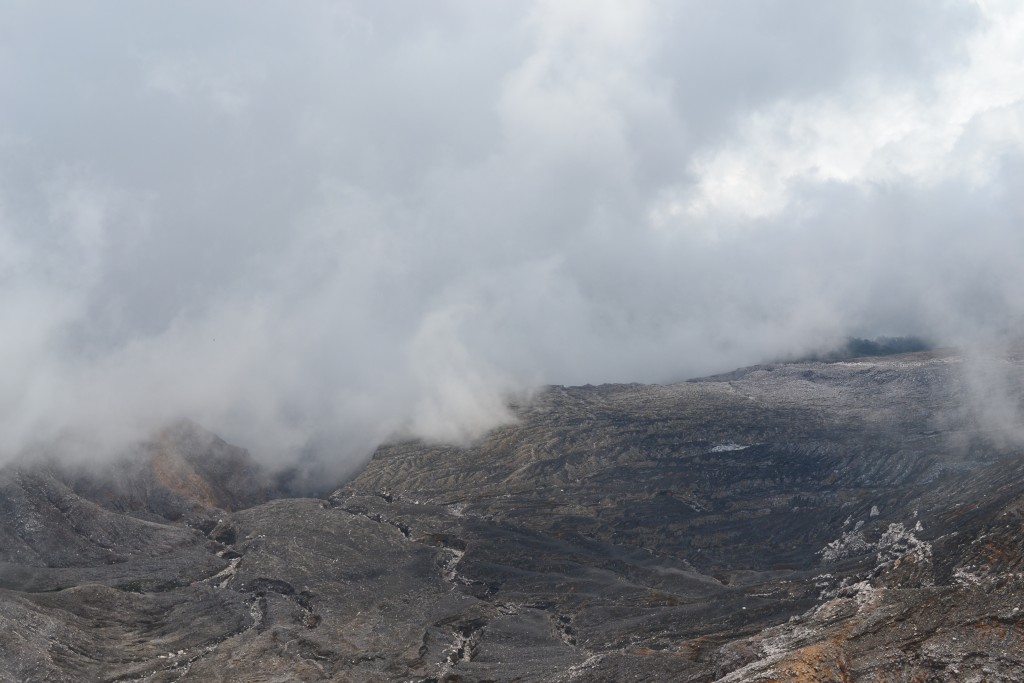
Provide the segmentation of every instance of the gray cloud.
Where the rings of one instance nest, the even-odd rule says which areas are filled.
[[[548,382],[669,381],[828,346],[847,335],[920,334],[958,345],[1015,333],[1024,310],[1021,177],[1024,166],[1024,14],[1011,2],[820,3],[791,0],[772,3],[339,3],[179,3],[163,8],[137,3],[9,3],[0,9],[0,390],[0,451],[8,457],[33,444],[75,434],[101,451],[176,417],[189,416],[270,459],[317,448],[335,462],[353,462],[390,434],[462,441],[509,417],[504,401]]]

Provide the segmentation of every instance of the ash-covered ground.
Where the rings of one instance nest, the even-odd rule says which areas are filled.
[[[98,471],[49,462],[7,466],[0,474],[0,681],[839,681],[1021,681],[1024,672],[1024,448],[986,406],[957,353],[937,351],[869,358],[765,365],[671,386],[552,387],[517,410],[520,419],[464,449],[402,442],[381,447],[361,474],[323,498],[291,498],[242,451],[188,423],[166,430],[130,458]],[[1004,387],[1020,386],[1024,361],[1006,357],[995,369]]]

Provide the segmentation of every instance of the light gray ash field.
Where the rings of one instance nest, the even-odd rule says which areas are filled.
[[[844,360],[764,365],[678,385],[552,387],[518,410],[519,423],[497,429],[470,448],[436,447],[417,442],[384,445],[360,475],[322,498],[289,498],[240,450],[188,423],[161,433],[135,458],[98,473],[57,464],[6,467],[0,482],[0,680],[7,681],[783,681],[1024,681],[1024,459],[1018,443],[972,407],[960,357],[948,351]],[[1012,357],[996,368],[1012,384],[1021,380],[1024,363]]]

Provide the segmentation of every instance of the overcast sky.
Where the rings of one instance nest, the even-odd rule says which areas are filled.
[[[667,382],[827,347],[846,336],[919,334],[949,345],[1019,330],[1024,303],[1024,6],[1011,0],[708,1],[408,2],[120,2],[0,0],[0,460],[41,439],[92,432],[114,443],[186,415],[269,458],[315,446],[342,460],[361,457],[390,433],[463,440],[507,417],[505,399],[548,383]]]

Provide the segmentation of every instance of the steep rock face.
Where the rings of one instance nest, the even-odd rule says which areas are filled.
[[[65,484],[48,472],[5,471],[0,479],[0,510],[4,520],[0,528],[0,587],[33,592],[58,590],[87,582],[118,586],[126,590],[144,586],[153,587],[186,582],[196,576],[216,571],[221,562],[206,550],[207,539],[193,530],[176,525],[160,524],[116,513],[79,497]]]
[[[1018,406],[977,403],[955,354],[918,353],[883,358],[760,366],[673,386],[553,387],[517,410],[520,419],[464,449],[406,442],[381,447],[364,471],[325,500],[281,498],[269,479],[239,451],[190,425],[180,425],[142,448],[142,458],[100,475],[42,466],[7,469],[0,480],[0,680],[301,681],[897,681],[1024,680],[1024,604],[1018,604],[1024,577],[1024,459],[1011,434],[996,429]],[[1008,386],[1019,386],[1022,365],[1011,358],[999,369]]]
[[[101,680],[114,672],[131,677],[163,666],[172,651],[202,649],[252,624],[244,596],[215,590],[204,581],[231,566],[226,547],[191,526],[210,529],[225,511],[219,508],[265,501],[274,494],[267,479],[244,452],[186,422],[163,431],[133,455],[91,468],[53,462],[7,467],[0,471],[0,626],[0,650],[4,665],[0,680],[57,681]]]
[[[55,467],[56,471],[78,494],[111,510],[157,520],[183,521],[195,524],[209,523],[213,511],[232,511],[263,503],[279,495],[274,483],[264,470],[252,461],[245,450],[231,445],[192,422],[181,421],[159,432],[150,440],[139,445],[136,451],[99,467],[92,465],[76,468],[66,465]]]
[[[416,443],[383,447],[352,487],[463,508],[466,513],[495,517],[540,531],[593,538],[676,556],[708,571],[807,569],[817,562],[815,552],[832,539],[848,517],[870,520],[872,507],[886,510],[889,520],[909,514],[915,498],[939,481],[960,481],[955,476],[998,458],[992,444],[963,416],[955,358],[914,355],[895,361],[785,365],[757,368],[720,378],[663,387],[633,386],[554,388],[522,411],[521,423],[494,431],[472,449],[442,448]]]
[[[1017,516],[1024,489],[1019,449],[988,415],[978,414],[958,358],[952,354],[920,353],[882,359],[762,366],[679,385],[554,388],[522,411],[520,423],[497,430],[468,450],[407,443],[382,447],[368,467],[348,488],[385,495],[389,500],[443,506],[462,515],[573,545],[605,544],[607,548],[643,548],[655,573],[685,572],[721,583],[692,593],[644,575],[636,562],[614,565],[612,549],[589,561],[662,595],[661,604],[646,604],[635,595],[616,597],[614,607],[553,592],[553,609],[571,620],[589,659],[571,674],[573,680],[618,680],[632,676],[672,676],[681,680],[860,680],[962,679],[1020,675],[1013,586],[1022,551]],[[997,648],[979,641],[974,655],[942,650],[940,637],[922,652],[914,647],[926,635],[1000,623],[1005,642]],[[478,569],[472,555],[488,556],[496,543],[471,544],[459,568],[483,583],[492,582],[493,601],[517,587],[491,562]],[[877,602],[901,621],[919,617],[917,641],[873,615],[873,638],[860,625]],[[528,561],[505,549],[502,559],[517,558],[517,570],[547,554],[537,552]],[[947,607],[931,616],[920,591]],[[1003,369],[1018,387],[1021,367],[1010,361]],[[801,624],[762,629],[790,618]],[[775,635],[741,637],[748,629]],[[401,522],[415,528],[417,516],[410,514]],[[970,610],[955,607],[964,600],[973,600]],[[545,578],[559,573],[543,566]]]

